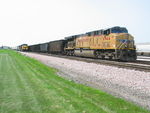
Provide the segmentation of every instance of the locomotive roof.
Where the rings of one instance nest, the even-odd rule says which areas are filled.
[[[88,35],[94,35],[94,34],[98,35],[99,33],[99,35],[104,33],[104,31],[114,29],[118,30],[116,29],[120,30],[118,29],[123,30],[123,28],[126,32],[127,30],[125,27],[115,26],[110,28],[97,30],[93,31],[87,32],[84,34],[75,35],[71,36],[65,37],[65,40],[72,40],[81,36]]]
[[[104,34],[102,33],[108,30],[113,30],[111,29],[119,31],[122,30],[120,31],[124,31],[128,32],[128,31],[125,27],[115,26],[110,28],[104,29],[102,29],[89,32],[86,32],[87,35],[91,35],[98,34]]]
[[[105,30],[114,29],[125,29],[127,28],[116,26],[113,27],[105,29],[96,30],[88,32],[87,32],[84,34],[75,35],[71,36],[65,37],[65,40],[71,40],[77,38],[81,36],[88,35],[92,35],[97,34],[98,35],[99,34],[100,35],[101,33],[102,35]]]

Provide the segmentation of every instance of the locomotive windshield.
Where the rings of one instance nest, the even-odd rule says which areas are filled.
[[[111,33],[128,33],[128,30],[125,28],[117,27],[113,27],[115,28],[111,28]]]

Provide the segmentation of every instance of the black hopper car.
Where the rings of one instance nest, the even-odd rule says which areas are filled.
[[[59,54],[64,54],[64,50],[65,42],[67,41],[63,40],[56,40],[58,41],[53,41],[45,43],[38,44],[34,45],[30,45],[28,51],[33,52],[40,52],[44,53]]]

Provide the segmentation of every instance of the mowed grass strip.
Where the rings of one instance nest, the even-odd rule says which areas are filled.
[[[148,113],[150,112],[133,104],[112,96],[101,91],[79,84],[77,84],[71,81],[66,80],[56,75],[56,70],[45,65],[36,60],[22,55],[14,51],[8,50],[0,50],[0,113],[47,113],[103,113]]]

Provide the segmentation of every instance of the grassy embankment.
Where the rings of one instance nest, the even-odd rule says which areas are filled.
[[[149,111],[143,109],[135,105],[118,98],[116,98],[110,95],[98,90],[82,85],[66,80],[56,75],[56,70],[48,67],[41,63],[31,58],[29,58],[13,51],[7,50],[0,50],[0,112],[3,113],[9,112],[14,113],[34,113],[32,112],[38,113],[42,112],[55,113],[108,113],[148,113]]]

